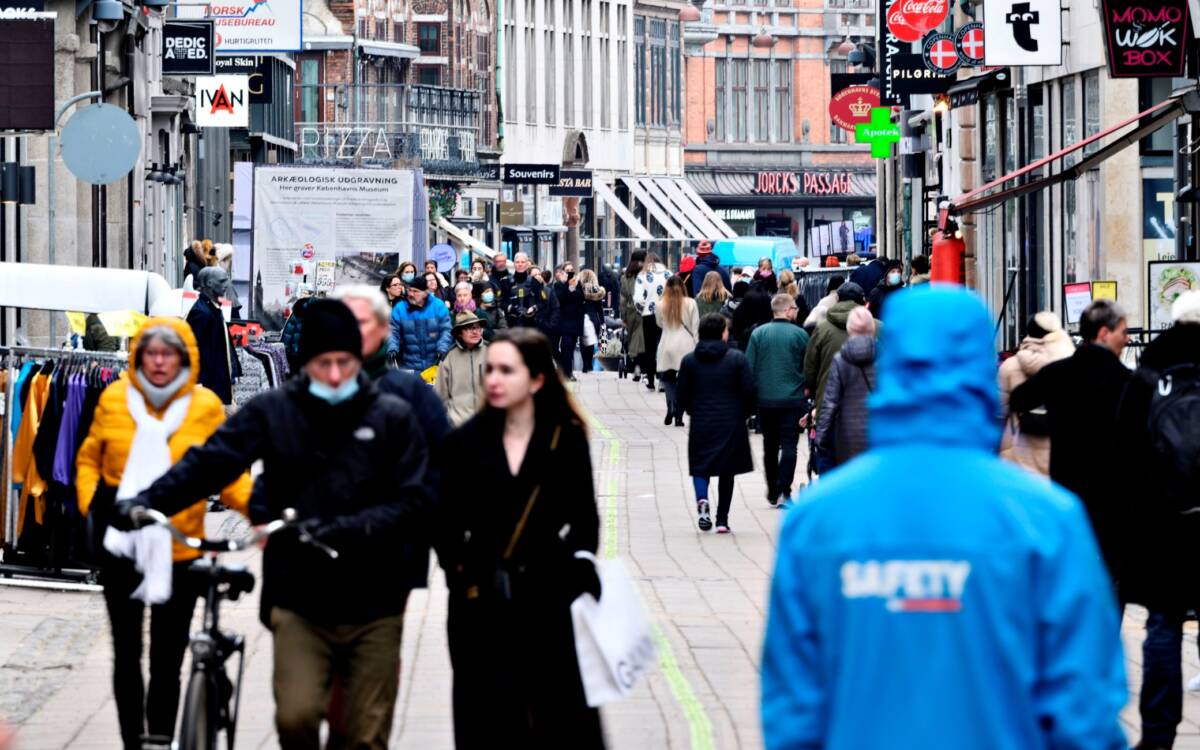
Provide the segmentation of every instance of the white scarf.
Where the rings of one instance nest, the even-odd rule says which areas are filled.
[[[161,421],[147,412],[145,399],[131,381],[127,386],[126,404],[135,424],[135,432],[116,496],[118,500],[133,499],[171,468],[171,455],[168,440],[182,425],[190,404],[190,394],[176,399],[167,409]],[[121,532],[111,527],[106,530],[103,546],[113,555],[134,560],[137,571],[143,574],[143,580],[131,596],[149,604],[162,604],[171,597],[172,565],[172,547],[170,532],[161,526],[152,525],[130,532]]]

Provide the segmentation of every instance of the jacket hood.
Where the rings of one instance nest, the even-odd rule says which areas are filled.
[[[710,252],[698,255],[695,262],[697,266],[704,266],[719,267],[720,262],[716,255]]]
[[[847,300],[838,302],[828,309],[826,316],[826,320],[836,327],[844,331],[846,330],[849,315],[852,310],[859,305],[852,300]]]
[[[1032,376],[1048,363],[1071,356],[1076,349],[1068,334],[1061,330],[1049,331],[1043,338],[1026,337],[1022,342],[1018,351],[1015,356],[1022,370],[1027,377]]]
[[[138,382],[132,375],[137,369],[137,356],[143,333],[149,329],[162,326],[172,329],[182,340],[187,350],[189,375],[188,379],[168,403],[192,391],[197,382],[200,370],[200,355],[198,345],[191,328],[183,319],[166,316],[149,318],[139,329],[129,344],[128,369],[128,378],[130,386],[135,388],[145,397],[145,393]]]
[[[699,342],[696,346],[694,352],[697,358],[703,361],[710,362],[718,360],[724,356],[729,348],[727,343],[719,339],[717,340],[704,340]]]
[[[876,342],[874,336],[855,335],[849,338],[840,350],[840,354],[847,362],[859,366],[863,366],[873,363],[876,357]]]
[[[949,444],[993,451],[998,446],[1001,426],[995,415],[1000,414],[993,327],[985,307],[976,295],[961,288],[922,286],[893,295],[886,307],[877,363],[877,386],[869,401],[871,424],[870,442],[873,447],[906,444],[915,442]]]

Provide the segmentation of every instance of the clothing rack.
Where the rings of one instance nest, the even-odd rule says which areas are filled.
[[[38,579],[53,582],[49,588],[78,588],[78,584],[95,583],[97,571],[90,569],[47,567],[14,563],[11,558],[18,557],[16,529],[19,505],[13,502],[13,460],[14,438],[12,428],[19,365],[27,361],[62,361],[86,365],[103,364],[119,371],[127,366],[128,352],[101,352],[68,348],[47,348],[16,346],[0,346],[0,364],[6,373],[2,395],[3,413],[0,422],[0,443],[3,459],[0,465],[0,516],[4,522],[2,545],[3,560],[0,564],[0,578],[24,585],[38,585],[28,579]]]

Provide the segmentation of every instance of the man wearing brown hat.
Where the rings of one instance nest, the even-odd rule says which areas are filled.
[[[483,339],[483,322],[474,313],[463,311],[456,314],[452,331],[456,343],[439,366],[435,389],[444,402],[452,424],[456,427],[468,421],[480,408],[484,393],[483,381],[486,361],[486,343]]]
[[[386,748],[399,684],[399,656],[407,587],[379,585],[380,572],[395,569],[406,542],[428,541],[431,499],[424,482],[429,455],[424,434],[408,403],[383,392],[362,372],[362,340],[356,316],[340,301],[318,299],[309,304],[301,325],[301,375],[249,401],[203,446],[191,450],[166,474],[130,504],[155,508],[169,515],[218,490],[261,458],[264,467],[250,502],[251,521],[260,525],[281,517],[284,508],[294,508],[313,536],[341,554],[335,559],[287,532],[274,535],[264,551],[260,619],[273,631],[276,726],[281,748],[318,749],[334,670],[340,667],[345,690],[346,742],[349,747]]]

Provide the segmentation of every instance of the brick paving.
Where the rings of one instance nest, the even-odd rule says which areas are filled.
[[[781,511],[766,505],[761,474],[739,476],[730,519],[733,535],[700,534],[694,527],[694,503],[686,470],[686,429],[662,426],[663,396],[609,374],[588,374],[576,389],[580,401],[592,417],[592,441],[598,499],[608,545],[627,562],[661,631],[665,645],[660,665],[630,698],[603,710],[604,721],[612,748],[751,749],[763,747],[758,718],[758,668],[767,593]],[[19,727],[18,748],[118,748],[115,706],[111,698],[110,649],[106,616],[101,595],[0,586],[0,715]],[[444,584],[436,570],[429,588],[410,597],[402,654],[403,676],[391,746],[416,750],[452,748],[449,665],[444,627],[446,609]],[[257,621],[257,594],[225,607],[225,626],[247,635],[247,662],[238,747],[273,747],[270,636]],[[1131,608],[1123,624],[1132,698],[1122,717],[1133,740],[1137,727],[1136,691],[1139,684],[1143,611]],[[1188,695],[1177,749],[1200,749],[1200,697]],[[1183,654],[1185,679],[1199,672],[1195,623],[1189,623]],[[235,532],[240,523],[231,513],[210,515],[211,533]],[[246,562],[257,569],[257,553],[245,553]]]

